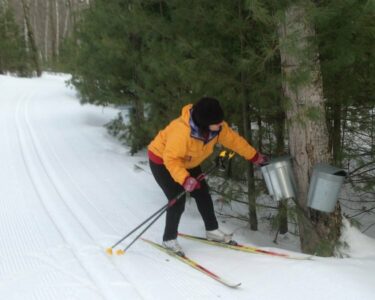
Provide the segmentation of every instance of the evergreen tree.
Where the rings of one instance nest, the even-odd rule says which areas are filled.
[[[260,66],[268,64],[262,57],[257,57],[257,52],[266,44],[264,40],[258,50],[249,49],[252,42],[260,41],[260,37],[246,31],[247,26],[257,27],[257,23],[252,20],[248,21],[248,10],[240,3],[233,3],[205,1],[194,1],[190,3],[176,0],[167,2],[153,1],[125,1],[113,2],[97,1],[84,15],[75,40],[78,44],[75,50],[69,54],[68,59],[73,61],[73,82],[81,92],[82,100],[100,104],[117,103],[127,103],[132,99],[138,99],[143,103],[147,103],[147,132],[140,128],[138,122],[133,134],[139,131],[152,137],[160,127],[178,114],[183,104],[194,101],[204,95],[216,96],[222,101],[228,113],[229,120],[242,124],[242,104],[244,97],[255,99],[251,101],[253,106],[265,101],[258,95],[275,95],[280,86],[273,76],[262,75],[265,69]],[[256,89],[252,87],[263,81],[269,84],[266,89]],[[74,60],[74,51],[78,54]]]
[[[203,96],[214,96],[222,101],[229,124],[235,124],[241,133],[261,151],[270,154],[280,155],[288,151],[286,145],[291,145],[298,135],[284,133],[286,114],[291,121],[291,106],[282,94],[282,83],[288,82],[291,88],[298,89],[311,79],[311,69],[302,67],[286,80],[281,71],[288,67],[281,63],[280,52],[284,55],[291,57],[301,50],[292,43],[280,43],[278,33],[284,13],[290,4],[302,4],[298,1],[252,0],[224,1],[195,0],[191,1],[173,0],[108,1],[96,0],[82,15],[74,37],[66,44],[65,59],[73,74],[72,82],[80,92],[82,101],[103,105],[131,105],[131,113],[125,127],[127,131],[124,137],[130,145],[132,153],[144,147],[154,135],[172,119],[179,115],[182,106]],[[321,160],[329,160],[333,148],[333,159],[339,164],[343,162],[344,154],[355,158],[364,153],[361,148],[348,147],[344,140],[351,136],[349,129],[362,132],[368,136],[375,136],[371,126],[359,119],[353,108],[361,108],[361,114],[367,110],[368,120],[373,120],[370,112],[374,102],[374,69],[372,45],[374,33],[373,1],[349,0],[341,1],[326,0],[317,2],[305,2],[305,18],[317,33],[303,39],[312,46],[299,53],[309,60],[312,49],[320,59],[321,67],[317,81],[323,82],[323,91],[320,84],[312,85],[311,92],[320,95],[319,109],[309,108],[301,118],[302,123],[313,123],[318,118],[322,127],[325,120],[328,125],[328,133],[322,135],[321,149],[327,147],[327,153]],[[234,180],[242,181],[245,177],[248,184],[249,214],[252,223],[251,228],[256,229],[255,196],[259,188],[250,165],[234,161],[235,172],[229,172]],[[287,228],[285,208],[282,204],[283,233]],[[366,139],[371,149],[375,148],[373,139]],[[298,41],[298,36],[292,34],[291,41]],[[310,160],[309,169],[318,159]],[[357,121],[355,127],[353,121],[354,116]],[[351,117],[350,122],[344,120]]]
[[[15,21],[13,12],[12,11],[5,2],[0,2],[0,74],[3,74],[7,72],[18,74],[25,76],[31,75],[30,73],[27,55],[23,41],[22,36],[20,35],[18,26]]]
[[[344,204],[354,209],[353,199],[356,199],[358,211],[352,214],[355,216],[360,214],[362,209],[366,212],[375,192],[374,167],[375,167],[374,138],[375,70],[374,38],[375,34],[375,1],[360,1],[348,0],[338,1],[320,1],[313,14],[317,29],[325,96],[327,100],[328,124],[330,135],[330,147],[333,153],[334,163],[348,169],[350,186],[352,190],[349,194],[350,201]]]
[[[353,105],[359,108],[371,108],[375,103],[375,55],[373,50],[374,46],[375,24],[375,1],[360,1],[348,0],[339,2],[326,0],[320,2],[313,14],[317,28],[324,86],[324,93],[327,100],[327,107],[329,114],[330,143],[336,164],[341,164],[345,156],[342,140],[343,134],[342,130],[347,108]]]
[[[135,23],[134,12],[137,4],[133,5],[132,1],[106,1],[98,0],[83,13],[74,36],[65,45],[63,52],[63,59],[70,69],[73,75],[71,82],[80,92],[82,104],[88,102],[100,105],[131,105],[130,122],[128,126],[131,150],[132,154],[142,148],[149,139],[147,132],[143,129],[145,125],[143,103],[137,92],[137,88],[142,85],[138,74],[141,63],[142,53],[142,42],[138,27]]]

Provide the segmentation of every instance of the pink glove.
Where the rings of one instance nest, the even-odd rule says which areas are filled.
[[[191,192],[195,190],[200,188],[201,186],[199,181],[194,178],[195,177],[188,176],[185,180],[183,184],[185,191],[190,192]]]
[[[267,164],[268,160],[268,157],[258,152],[252,159],[250,159],[251,162],[257,166],[261,166]]]

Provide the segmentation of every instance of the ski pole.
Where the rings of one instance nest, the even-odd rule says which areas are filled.
[[[140,224],[132,230],[121,239],[105,251],[107,251],[111,256],[112,252],[112,249],[116,247],[118,245],[128,237],[132,234],[149,221],[159,213],[166,209],[170,206],[174,205],[174,201],[183,196],[186,192],[187,191],[183,191],[176,197],[168,203],[162,207],[145,220]],[[197,177],[198,181],[202,180],[204,178]],[[201,176],[203,173],[200,175]]]
[[[175,198],[170,201],[169,202],[154,213],[140,224],[132,230],[121,239],[112,246],[111,247],[106,249],[107,254],[112,255],[113,253],[113,248],[114,248],[140,228],[145,224],[155,217],[155,220],[150,224],[152,225],[170,206],[174,205],[177,200],[181,197],[186,194],[186,191],[183,191]],[[118,250],[116,253],[120,255],[122,253],[117,253],[122,250]],[[125,251],[128,247],[127,248],[122,251],[125,252]],[[148,225],[147,229],[150,227]],[[137,238],[132,242],[133,243]],[[144,231],[142,231],[143,235]]]
[[[116,251],[116,254],[119,255],[124,255],[127,250],[146,232],[166,211],[170,206],[168,206],[159,213],[144,229],[132,240],[132,242],[127,245],[124,249],[120,249]],[[177,199],[178,198],[174,199],[177,200]]]
[[[112,246],[106,249],[106,253],[109,255],[113,255],[113,248],[120,244],[124,240],[144,225],[148,222],[151,221],[144,230],[134,238],[132,242],[128,246],[122,250],[115,251],[117,255],[123,255],[127,249],[129,249],[132,244],[145,232],[162,216],[167,209],[175,204],[180,198],[186,194],[186,191],[183,191],[179,194],[172,200],[158,210],[136,227],[127,234],[121,239]],[[208,170],[204,173],[200,174],[197,178],[198,181],[201,181],[207,177],[212,172],[219,167],[224,166],[225,161],[231,159],[235,155],[233,151],[228,154],[228,152],[224,150],[220,152],[215,164]],[[154,218],[154,220],[151,219]]]
[[[140,224],[132,230],[121,239],[113,245],[110,247],[106,249],[107,254],[112,255],[113,251],[113,249],[128,237],[149,221],[154,217],[168,206],[168,204],[166,204],[154,213]]]
[[[149,224],[134,238],[130,244],[123,249],[117,250],[116,253],[118,255],[123,255],[144,233],[145,232],[166,212],[168,208],[174,205],[178,200],[180,198],[186,194],[186,191],[183,191],[166,205],[164,206],[156,213],[154,214],[141,224],[144,225],[147,221],[152,219],[153,215],[154,216],[156,217],[152,220],[150,224]],[[202,181],[206,176],[206,174],[202,172],[197,178],[198,181]],[[123,240],[132,233],[142,226],[140,225],[125,237],[121,240]],[[212,168],[210,171],[212,172],[215,168]],[[157,213],[160,213],[156,216],[155,216]],[[107,248],[107,252],[108,254],[108,249]]]

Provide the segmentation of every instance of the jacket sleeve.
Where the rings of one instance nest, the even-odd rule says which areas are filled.
[[[167,169],[170,173],[173,179],[178,183],[182,185],[187,177],[191,175],[189,173],[184,166],[184,160],[187,150],[188,141],[182,130],[175,130],[169,133],[166,143],[165,149],[163,155],[163,160],[165,165]]]
[[[256,156],[257,152],[247,141],[236,132],[230,128],[226,122],[224,122],[218,139],[218,143],[222,144],[223,146],[232,150],[237,153],[243,157],[247,160],[251,160],[252,159]]]

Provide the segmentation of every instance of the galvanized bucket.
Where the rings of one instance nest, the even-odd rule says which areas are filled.
[[[287,156],[277,158],[273,159],[266,165],[261,167],[262,174],[265,180],[268,191],[275,201],[279,201],[285,199],[294,198],[296,193],[296,185],[291,164],[291,157]]]
[[[321,211],[329,213],[334,211],[341,188],[347,173],[342,169],[325,164],[319,164],[314,167],[312,176],[309,188],[308,197],[308,207]]]

